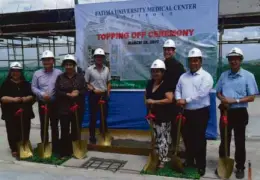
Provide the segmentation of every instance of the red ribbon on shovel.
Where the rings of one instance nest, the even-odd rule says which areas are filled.
[[[186,121],[186,117],[182,114],[180,113],[176,118],[176,123],[181,120],[183,125],[184,125]]]
[[[98,103],[101,104],[105,104],[105,101],[101,99],[100,99]]]
[[[228,125],[228,120],[226,115],[222,115],[220,119],[223,125]]]
[[[76,104],[74,104],[74,105],[70,107],[70,111],[75,112],[79,109],[79,106]]]
[[[155,118],[156,118],[154,114],[150,113],[145,117],[145,118],[149,120],[155,120]]]
[[[18,109],[15,113],[15,116],[21,116],[21,115],[24,110],[22,108]]]
[[[41,108],[43,109],[44,113],[47,113],[48,111],[48,109],[46,105],[42,105]]]

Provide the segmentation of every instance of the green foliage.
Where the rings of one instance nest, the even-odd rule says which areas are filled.
[[[62,159],[58,157],[54,154],[52,154],[51,158],[46,159],[42,159],[38,156],[37,149],[36,147],[33,151],[34,156],[30,158],[24,159],[20,159],[23,161],[25,161],[37,163],[47,164],[54,165],[60,165],[64,163],[65,162],[71,158],[69,157],[65,157],[67,158]]]
[[[200,179],[200,175],[199,175],[197,170],[194,168],[185,168],[185,173],[180,173],[173,171],[171,167],[170,168],[170,163],[167,163],[164,168],[157,170],[158,171],[154,173],[148,172],[146,172],[142,170],[141,173],[142,174],[155,175],[160,176],[173,177],[178,178],[195,179]]]

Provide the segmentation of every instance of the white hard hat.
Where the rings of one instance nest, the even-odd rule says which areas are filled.
[[[23,69],[22,64],[18,62],[12,62],[10,65],[10,69]]]
[[[43,52],[42,55],[41,59],[48,58],[54,58],[54,55],[52,51],[48,50],[47,50]]]
[[[94,51],[94,55],[92,56],[100,55],[105,56],[105,53],[103,49],[99,48],[98,48]]]
[[[188,58],[197,57],[202,57],[202,53],[200,49],[196,48],[194,48],[190,50],[188,54]]]
[[[169,39],[165,41],[163,47],[164,48],[176,48],[175,42],[171,39]]]
[[[233,56],[238,56],[242,57],[243,60],[243,54],[242,50],[236,47],[235,47],[233,48],[232,48],[230,52],[227,54],[227,58]]]
[[[166,67],[164,61],[160,60],[161,59],[157,59],[152,63],[151,68],[152,69],[164,69],[165,71]]]
[[[73,61],[76,65],[77,63],[75,56],[71,54],[68,54],[64,56],[63,63],[68,60]]]

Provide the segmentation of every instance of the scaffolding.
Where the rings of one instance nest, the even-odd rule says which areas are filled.
[[[62,10],[35,11],[31,12],[13,13],[2,14],[0,17],[0,50],[1,54],[0,59],[0,70],[1,68],[0,79],[1,82],[7,74],[8,68],[11,62],[18,61],[23,64],[25,71],[25,75],[28,80],[31,80],[33,72],[42,66],[40,59],[42,52],[47,49],[53,51],[55,58],[55,66],[60,68],[62,59],[65,54],[75,54],[76,44],[75,40],[74,9],[60,9]]]

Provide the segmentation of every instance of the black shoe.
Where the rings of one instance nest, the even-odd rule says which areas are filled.
[[[191,162],[187,161],[186,160],[183,164],[184,167],[195,167],[195,164]]]
[[[245,175],[244,172],[245,171],[241,169],[237,169],[236,174],[236,178],[239,179],[243,179]]]
[[[205,169],[198,169],[198,174],[199,172],[200,176],[204,176],[205,174]]]
[[[218,178],[219,176],[217,169],[215,170],[215,174]]]

